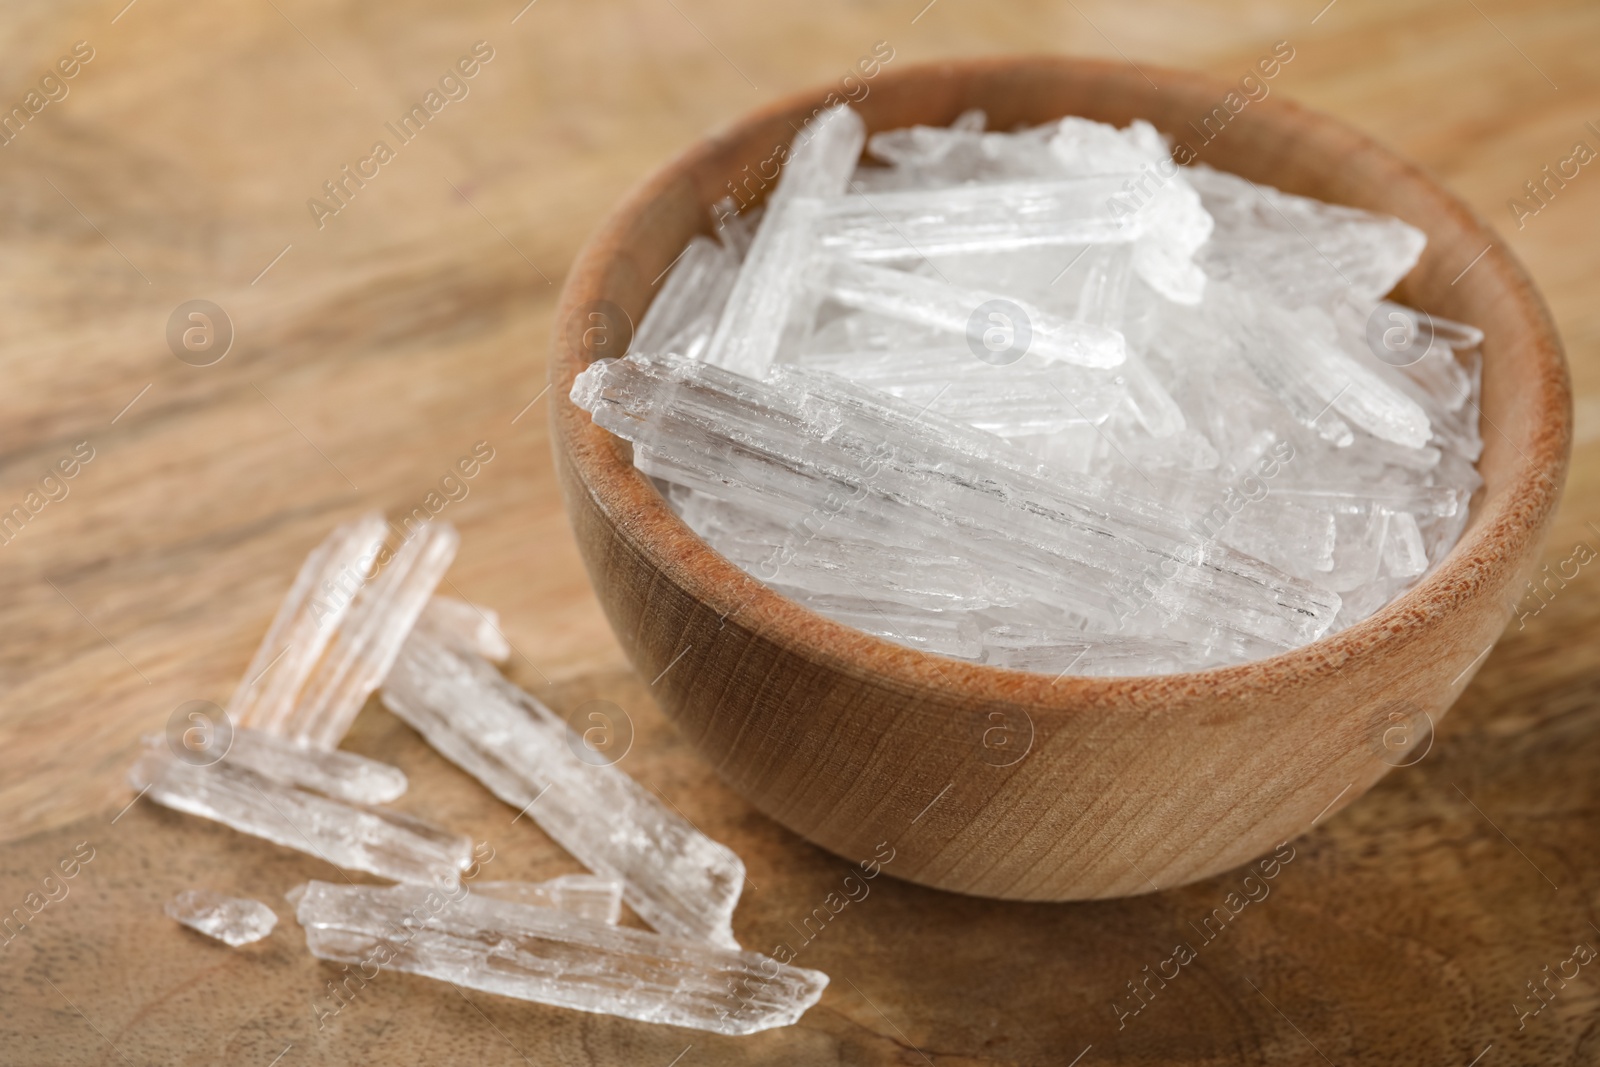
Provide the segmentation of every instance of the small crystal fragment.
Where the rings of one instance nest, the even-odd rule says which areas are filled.
[[[510,658],[511,648],[500,627],[500,618],[495,610],[452,597],[436,595],[430,598],[416,624],[416,628],[425,632],[439,642],[462,651],[471,652],[496,663],[503,663]]]
[[[382,690],[383,704],[414,728],[442,755],[475,777],[500,799],[524,812],[565,849],[596,874],[622,882],[625,902],[647,923],[663,933],[736,947],[730,920],[744,882],[744,866],[734,852],[707,837],[613,765],[587,762],[576,753],[583,746],[560,718],[481,659],[448,648],[414,632]]]
[[[460,538],[452,525],[431,520],[421,524],[397,550],[378,576],[358,593],[349,615],[296,703],[292,715],[278,732],[298,742],[330,748],[337,747],[368,697],[376,690],[388,673],[407,636],[455,555]]]
[[[471,860],[472,844],[468,838],[388,809],[355,805],[278,782],[224,759],[210,766],[197,766],[178,760],[165,751],[147,750],[129,771],[129,783],[163,806],[212,820],[282,846],[306,852],[342,868],[363,871],[394,880],[454,885]]]
[[[572,874],[536,883],[517,881],[474,881],[470,887],[471,893],[519,904],[560,910],[590,921],[614,925],[620,920],[623,888],[621,882],[591,875]]]
[[[1212,278],[1241,286],[1287,309],[1326,304],[1349,295],[1359,302],[1374,303],[1391,290],[1415,265],[1427,241],[1421,231],[1395,218],[1297,196],[1201,165],[1185,168],[1190,182],[1199,191],[1202,202],[1218,226],[1200,254],[1201,265]]]
[[[818,213],[815,243],[822,253],[867,261],[919,259],[935,256],[1049,246],[1133,242],[1145,229],[1144,219],[1138,215],[1117,216],[1106,210],[1106,203],[1116,196],[1131,173],[1053,182],[1023,182],[849,195],[829,200]]]
[[[235,947],[261,940],[269,935],[277,923],[277,915],[266,905],[254,899],[231,897],[206,889],[190,889],[181,892],[164,906],[168,917],[205,935]]]
[[[372,963],[482,991],[550,1005],[728,1034],[747,1034],[793,1023],[818,1000],[829,979],[820,972],[787,965],[756,953],[587,920],[563,911],[509,902],[470,892],[457,899],[431,897],[431,890],[418,886],[370,887],[311,882],[295,909],[313,956],[340,963]]]

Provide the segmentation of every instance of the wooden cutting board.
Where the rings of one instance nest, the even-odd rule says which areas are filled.
[[[732,0],[338,3],[24,0],[0,14],[0,97],[30,115],[0,154],[0,511],[28,511],[0,554],[0,917],[21,907],[28,924],[0,947],[0,1050],[14,1063],[395,1063],[1073,1063],[1546,1063],[1599,1061],[1600,966],[1575,964],[1577,945],[1600,947],[1600,778],[1600,612],[1579,542],[1600,550],[1600,311],[1600,175],[1585,166],[1520,223],[1506,203],[1600,124],[1600,9],[1580,2],[1254,4],[874,2],[770,3],[758,14]],[[1123,902],[1054,906],[987,903],[878,877],[866,898],[838,907],[848,865],[772,825],[725,788],[661,717],[617,650],[587,587],[556,493],[545,436],[544,353],[554,292],[585,233],[634,180],[695,136],[782,91],[841,79],[882,40],[903,63],[954,53],[1049,49],[1145,59],[1237,79],[1281,39],[1296,53],[1270,88],[1340,115],[1421,160],[1495,223],[1543,285],[1568,342],[1578,403],[1578,449],[1549,563],[1570,576],[1523,609],[1424,757],[1298,842],[1269,882],[1244,884],[1245,871]],[[408,513],[438,489],[464,541],[447,590],[498,607],[517,651],[511,673],[563,713],[596,696],[617,703],[637,733],[623,766],[745,857],[751,875],[735,931],[753,949],[787,947],[834,982],[798,1026],[738,1040],[528,1005],[403,975],[381,974],[320,1030],[315,1009],[340,971],[309,958],[281,893],[327,865],[140,802],[121,780],[135,743],[190,699],[225,701],[304,553],[336,522],[370,506]],[[347,746],[401,764],[414,786],[400,804],[491,843],[499,877],[547,877],[577,866],[373,704]],[[267,942],[232,951],[179,928],[160,913],[164,900],[194,884],[258,896],[283,920]],[[407,141],[388,131],[465,57],[477,63]],[[182,346],[193,300],[221,307],[233,339],[218,361],[222,317]],[[462,490],[440,481],[480,441],[495,455]],[[72,479],[42,480],[75,456]]]

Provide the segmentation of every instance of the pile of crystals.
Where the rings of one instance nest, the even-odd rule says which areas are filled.
[[[764,208],[716,211],[716,239],[695,236],[665,277],[623,360],[599,360],[578,376],[570,397],[601,426],[632,442],[634,459],[690,527],[754,578],[833,619],[908,646],[971,661],[1057,674],[1134,675],[1201,669],[1279,654],[1361,621],[1435,568],[1461,535],[1477,488],[1480,331],[1384,300],[1422,253],[1425,235],[1400,220],[1288,194],[1200,165],[1179,167],[1162,136],[1141,120],[1121,129],[1075,117],[1014,133],[985,132],[983,114],[971,111],[948,128],[916,127],[866,136],[861,118],[843,106],[820,114],[799,134]]]
[[[436,521],[392,529],[374,512],[338,528],[307,558],[221,719],[147,742],[128,779],[143,797],[396,885],[309,882],[288,894],[312,954],[324,960],[413,973],[461,986],[541,1003],[729,1034],[745,1034],[793,1023],[820,998],[828,976],[739,948],[730,922],[746,877],[742,861],[613,764],[598,758],[558,715],[495,668],[511,654],[494,611],[433,593],[457,551],[454,528]],[[337,748],[366,700],[381,687],[381,702],[446,757],[543,830],[591,872],[538,883],[480,880],[484,857],[467,836],[383,806],[405,794],[409,783],[401,769]],[[172,919],[234,947],[270,936],[278,917],[259,901],[190,888],[166,905]],[[618,926],[623,902],[655,932]]]

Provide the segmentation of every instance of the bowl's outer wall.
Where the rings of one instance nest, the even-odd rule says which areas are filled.
[[[673,721],[736,790],[781,824],[849,860],[867,859],[885,841],[896,850],[891,873],[931,886],[1000,898],[1067,900],[1136,894],[1191,881],[1239,865],[1310,829],[1424,747],[1393,753],[1406,731],[1421,736],[1442,718],[1505,625],[1552,522],[1570,446],[1570,392],[1556,330],[1525,273],[1478,217],[1417,169],[1341,123],[1274,97],[1250,103],[1207,145],[1193,127],[1234,88],[1194,74],[1056,57],[949,62],[882,73],[858,107],[872,130],[948,122],[969,107],[982,107],[999,130],[1075,114],[1119,124],[1143,117],[1197,149],[1199,160],[1297,193],[1392,213],[1424,229],[1430,244],[1401,294],[1422,308],[1484,329],[1483,490],[1462,543],[1430,578],[1360,626],[1275,659],[1207,672],[1136,679],[1053,678],[929,657],[833,623],[766,589],[699,541],[631,466],[629,445],[600,430],[566,398],[574,376],[592,355],[579,340],[595,301],[611,301],[637,323],[660,275],[733,182],[758,170],[824,100],[825,90],[784,101],[698,143],[641,185],[591,238],[565,283],[551,363],[553,444],[571,519],[599,598],[623,646]],[[1453,281],[1491,243],[1494,249]]]

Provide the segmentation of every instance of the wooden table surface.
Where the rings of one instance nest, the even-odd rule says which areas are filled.
[[[1129,901],[1063,906],[993,904],[882,879],[817,933],[804,921],[839,884],[847,866],[764,820],[724,787],[663,720],[622,657],[589,591],[557,495],[546,436],[545,353],[555,293],[585,234],[632,183],[696,136],[785,91],[837,81],[885,41],[898,65],[948,55],[1050,50],[1190,67],[1235,81],[1282,39],[1295,53],[1270,89],[1341,116],[1422,162],[1493,222],[1543,287],[1568,344],[1577,399],[1577,447],[1551,564],[1600,550],[1600,302],[1600,164],[1582,167],[1534,214],[1507,206],[1582,141],[1600,151],[1600,6],[1576,0],[1236,0],[1209,4],[927,0],[590,0],[316,3],[305,0],[14,0],[0,16],[0,105],[17,108],[0,151],[0,515],[22,506],[21,532],[0,532],[0,911],[32,916],[0,949],[0,1053],[8,1063],[639,1063],[1223,1063],[1600,1064],[1600,961],[1579,962],[1600,944],[1600,607],[1590,566],[1546,603],[1528,600],[1425,756],[1294,845],[1270,889],[1211,943],[1193,926],[1237,889],[1244,872]],[[790,942],[834,983],[799,1026],[739,1040],[543,1008],[386,973],[321,1030],[311,1005],[338,970],[310,959],[279,894],[327,865],[139,802],[122,781],[134,744],[187,700],[225,701],[303,555],[336,522],[367,508],[411,511],[479,441],[495,456],[442,513],[464,536],[448,590],[499,608],[517,652],[510,672],[562,711],[600,695],[628,710],[638,738],[624,766],[743,854],[752,874],[735,930],[751,948]],[[415,785],[402,803],[493,843],[505,878],[576,870],[571,859],[371,705],[348,744],[405,765]],[[285,917],[272,939],[242,953],[205,942],[160,916],[160,902],[194,883],[260,896]],[[234,338],[193,352],[169,344],[169,319],[193,299],[220,306]],[[404,144],[387,130],[477,45],[480,63],[421,131]],[[333,214],[307,207],[381,140],[395,151]],[[1201,947],[1176,980],[1131,993],[1184,939]],[[46,881],[75,850],[92,856],[71,880]],[[40,480],[76,454],[73,479]]]

